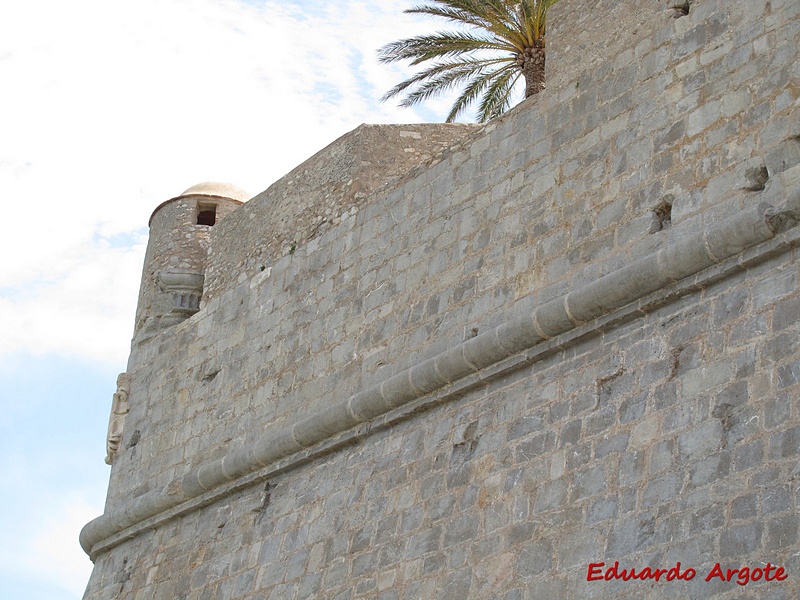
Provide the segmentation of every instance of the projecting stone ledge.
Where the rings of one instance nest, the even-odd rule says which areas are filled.
[[[478,130],[483,126],[471,124],[369,125],[363,124],[338,139],[304,162],[232,214],[215,229],[205,284],[204,302],[218,296],[244,274],[249,278],[271,265],[278,258],[294,251],[329,227],[354,215],[367,196],[416,167],[430,162],[449,148],[458,147],[467,135]]]

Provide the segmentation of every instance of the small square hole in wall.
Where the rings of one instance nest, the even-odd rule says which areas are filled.
[[[671,223],[671,212],[674,196],[670,194],[662,198],[658,205],[651,211],[651,224],[649,229],[649,233],[654,233],[670,227]]]
[[[216,219],[216,204],[210,204],[198,203],[197,225],[214,226]]]
[[[674,18],[679,18],[688,15],[691,9],[691,0],[678,0],[671,7],[674,12]]]

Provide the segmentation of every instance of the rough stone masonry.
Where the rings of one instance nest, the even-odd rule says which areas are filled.
[[[549,13],[547,90],[485,126],[364,126],[338,140],[244,205],[238,189],[214,184],[196,186],[154,211],[128,372],[127,411],[117,439],[105,512],[83,529],[80,543],[96,564],[84,598],[91,600],[350,599],[733,598],[796,599],[800,594],[800,275],[800,3],[796,0],[561,0]]]

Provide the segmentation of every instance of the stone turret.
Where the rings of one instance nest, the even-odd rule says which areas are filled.
[[[140,343],[166,328],[181,322],[199,310],[207,260],[211,228],[250,197],[246,192],[230,184],[206,182],[191,187],[178,196],[162,203],[153,212],[149,220],[150,232],[141,281],[134,332],[134,344]]]

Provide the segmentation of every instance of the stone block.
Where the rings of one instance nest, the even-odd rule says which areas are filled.
[[[679,435],[679,452],[683,460],[696,460],[704,457],[713,452],[718,448],[721,441],[722,427],[721,423],[716,420],[709,420],[690,430],[684,432]]]
[[[759,522],[733,526],[721,532],[720,540],[720,555],[723,559],[729,557],[736,560],[755,552],[762,546],[763,525]]]
[[[800,163],[800,137],[784,140],[766,154],[765,159],[766,165],[768,172],[771,177],[777,175],[794,167]]]
[[[697,462],[692,465],[690,477],[690,485],[694,487],[705,485],[712,483],[728,475],[730,468],[730,455],[726,452],[720,452],[719,454],[713,455]]]
[[[551,543],[547,541],[534,541],[522,547],[519,555],[516,570],[522,577],[529,577],[539,575],[552,569],[555,554],[554,549]]]
[[[687,126],[686,133],[688,137],[693,137],[706,130],[716,123],[721,116],[722,102],[718,100],[713,100],[705,103],[688,114],[687,121]]]
[[[541,486],[536,495],[536,499],[534,507],[534,513],[537,514],[547,511],[556,510],[562,507],[567,498],[568,488],[565,481],[561,479],[545,483]]]
[[[666,473],[652,481],[647,485],[642,496],[642,507],[649,507],[665,503],[671,500],[680,492],[681,486],[681,478],[675,473]]]
[[[767,525],[767,540],[765,544],[765,549],[775,551],[782,549],[796,547],[798,540],[798,532],[800,529],[800,518],[796,515],[787,515],[770,520]]]
[[[769,455],[774,459],[795,457],[800,453],[800,426],[796,426],[782,431],[777,431],[772,434],[770,438]]]

